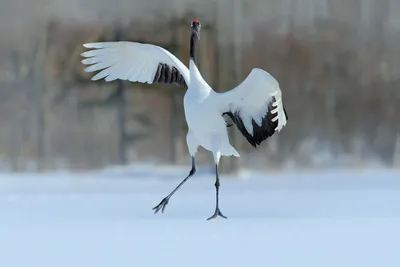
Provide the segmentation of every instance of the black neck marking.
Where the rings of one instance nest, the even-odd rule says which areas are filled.
[[[196,64],[195,53],[196,55],[196,50],[197,38],[198,38],[196,33],[193,31],[191,32],[190,43],[190,57]]]

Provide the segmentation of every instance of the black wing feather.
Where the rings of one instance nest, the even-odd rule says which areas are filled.
[[[237,128],[252,146],[255,147],[260,144],[275,133],[275,129],[278,124],[278,120],[274,122],[272,120],[277,114],[271,114],[271,110],[275,108],[272,105],[272,103],[275,102],[275,98],[268,104],[268,110],[264,117],[263,116],[261,127],[252,118],[253,132],[253,136],[248,132],[244,124],[241,116],[239,111],[233,111],[225,112],[221,115],[228,115],[235,124]],[[284,107],[284,114],[285,112],[286,119],[288,119],[287,113]]]
[[[172,67],[165,63],[159,63],[155,74],[153,79],[153,83],[161,83],[174,84],[174,83],[182,86],[187,89],[187,85],[185,80],[183,76],[176,67],[172,66]]]

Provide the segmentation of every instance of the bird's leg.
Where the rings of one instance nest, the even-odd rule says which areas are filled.
[[[218,164],[214,165],[217,167],[215,168],[216,174],[216,180],[215,184],[216,192],[216,204],[215,213],[210,217],[206,220],[209,220],[217,218],[219,216],[223,218],[227,219],[227,217],[223,215],[219,208],[219,190],[220,184],[219,179],[218,168]]]
[[[179,183],[174,190],[161,201],[158,205],[153,208],[154,212],[155,213],[157,213],[161,208],[162,213],[163,213],[165,208],[169,201],[169,200],[174,193],[192,176],[194,175],[196,171],[195,162],[195,158],[196,157],[192,156],[192,167],[190,171],[188,176]]]

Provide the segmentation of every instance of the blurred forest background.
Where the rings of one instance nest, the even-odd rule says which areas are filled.
[[[90,81],[92,74],[84,73],[80,55],[84,50],[82,44],[86,42],[126,40],[154,43],[170,50],[187,65],[189,50],[189,29],[191,20],[198,19],[203,23],[199,50],[199,67],[205,78],[216,91],[225,91],[235,86],[245,78],[253,67],[260,67],[271,73],[280,83],[289,119],[286,129],[254,150],[232,126],[232,140],[242,157],[234,160],[223,159],[222,163],[230,169],[248,167],[264,169],[344,167],[352,166],[361,167],[373,164],[389,167],[400,166],[400,0],[390,0],[152,0],[0,0],[0,170],[23,171],[69,170],[90,169],[148,161],[166,164],[190,164],[185,141],[186,127],[183,114],[182,99],[185,90],[176,86],[135,84],[118,81],[109,83]],[[198,159],[205,164],[212,161],[212,155],[201,149]]]

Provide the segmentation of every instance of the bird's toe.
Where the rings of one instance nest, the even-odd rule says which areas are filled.
[[[169,198],[164,198],[158,205],[153,208],[155,214],[159,212],[161,209],[162,214],[163,213],[167,204],[168,204]]]

